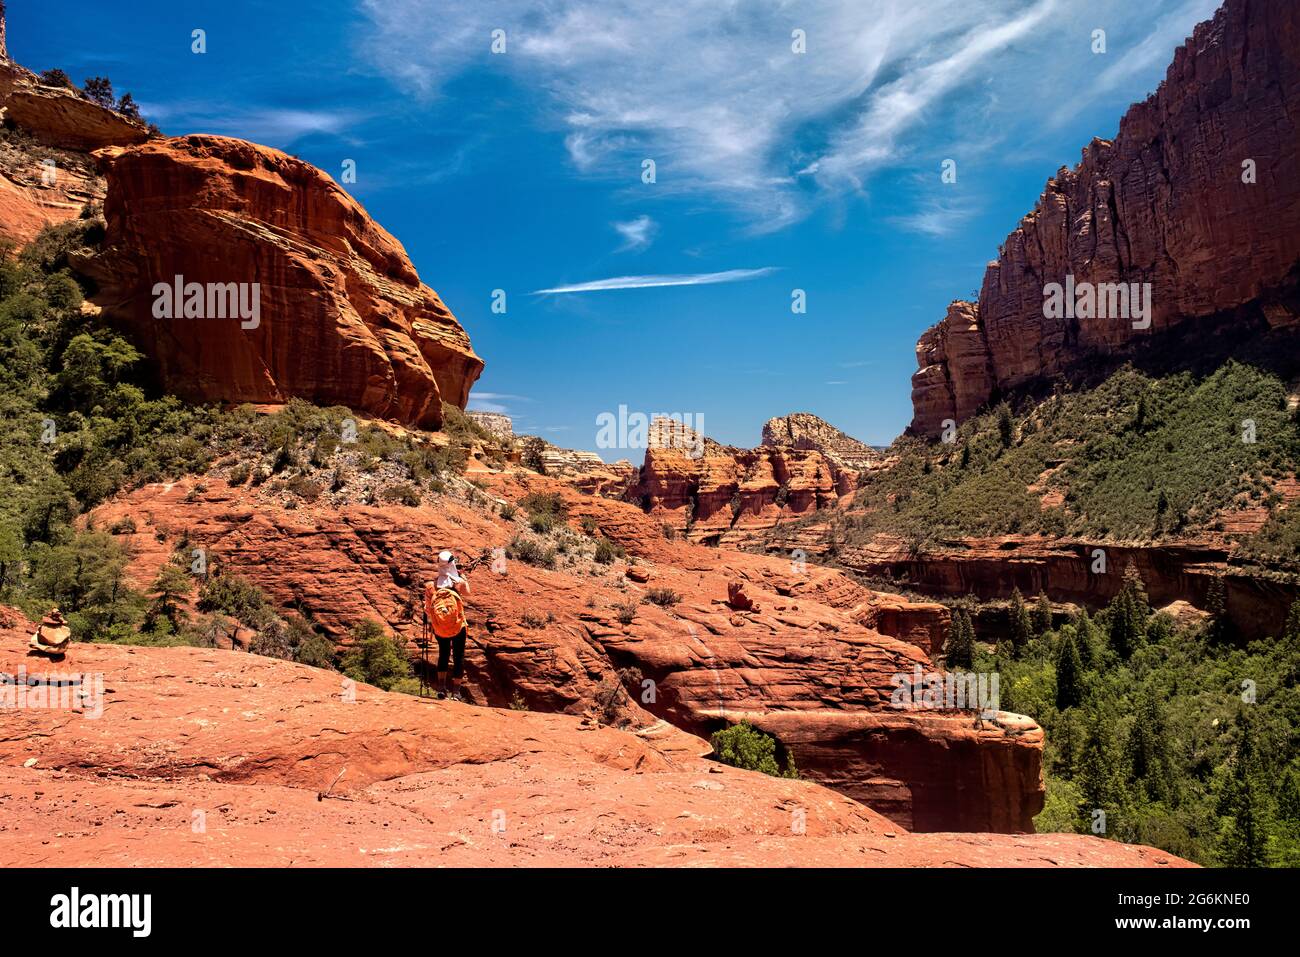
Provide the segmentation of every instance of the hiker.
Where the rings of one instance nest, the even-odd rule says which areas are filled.
[[[57,659],[64,656],[70,640],[70,628],[58,608],[54,607],[43,619],[35,634],[31,638],[29,644],[34,651]]]
[[[438,686],[434,697],[460,699],[460,684],[463,676],[465,644],[467,637],[467,621],[464,609],[464,599],[470,593],[468,580],[458,567],[454,555],[445,549],[438,555],[438,567],[435,580],[425,585],[425,613],[432,626],[439,650],[437,665]],[[451,666],[450,690],[447,683],[449,662]]]

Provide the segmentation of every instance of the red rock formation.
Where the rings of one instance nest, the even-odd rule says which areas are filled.
[[[61,708],[0,709],[0,800],[7,839],[0,841],[0,866],[667,866],[1189,866],[1169,853],[1078,835],[914,835],[850,799],[809,782],[777,779],[701,759],[708,745],[659,723],[634,734],[559,715],[546,715],[422,700],[344,682],[339,675],[254,655],[213,650],[78,645],[57,670],[24,655],[22,617],[0,608],[0,671],[90,675],[90,703],[102,691],[102,713],[93,720]]]
[[[402,246],[324,173],[279,151],[230,138],[192,135],[97,154],[108,182],[106,248],[97,259],[79,264],[102,285],[97,302],[128,330],[155,362],[168,389],[194,401],[281,402],[296,395],[324,405],[339,404],[380,417],[427,428],[441,424],[441,400],[463,407],[482,366],[465,333],[434,291],[421,283]],[[177,275],[187,283],[259,283],[261,324],[251,329],[237,319],[154,319],[155,283],[172,283]]]
[[[649,575],[647,583],[628,582],[623,564],[599,565],[570,548],[553,571],[510,560],[503,575],[482,567],[474,574],[467,684],[478,701],[503,706],[520,697],[535,709],[578,714],[597,710],[596,697],[617,686],[621,669],[635,668],[657,688],[653,702],[630,696],[618,710],[636,728],[662,720],[699,734],[743,718],[797,736],[800,771],[813,780],[827,780],[913,830],[1029,830],[1042,804],[1041,734],[972,728],[973,713],[898,711],[890,702],[898,678],[929,667],[933,631],[943,627],[942,609],[877,595],[835,571],[810,565],[797,572],[788,560],[712,549],[662,537],[658,520],[630,504],[581,494],[563,482],[538,477],[498,476],[489,488],[496,496],[516,501],[531,489],[564,495],[573,529],[589,517],[602,534],[623,545]],[[303,606],[336,639],[362,618],[375,618],[409,639],[419,632],[411,595],[432,570],[438,546],[445,542],[470,557],[507,544],[521,531],[519,525],[444,498],[429,508],[304,505],[287,511],[253,487],[230,488],[216,478],[143,488],[96,510],[95,522],[103,528],[130,514],[137,530],[123,537],[137,553],[130,575],[141,584],[152,580],[182,534],[208,551],[210,565],[242,574],[269,592],[279,604]],[[726,604],[730,583],[740,583],[757,608],[737,612]],[[664,607],[646,601],[650,587],[674,591],[682,600]],[[629,600],[636,612],[629,624],[621,621]],[[898,638],[880,633],[886,627],[907,628]]]
[[[944,418],[963,419],[998,392],[1059,371],[1089,355],[1116,351],[1193,318],[1233,313],[1233,322],[1251,314],[1273,325],[1296,323],[1293,294],[1300,255],[1300,151],[1296,117],[1300,107],[1300,6],[1290,0],[1228,0],[1212,19],[1199,25],[1186,45],[1179,48],[1157,93],[1128,110],[1113,141],[1094,139],[1074,170],[1062,169],[1047,185],[1035,208],[1009,237],[985,274],[978,305],[954,303],[943,322],[923,335],[917,350],[920,369],[913,377],[913,435],[937,436]],[[1065,282],[1069,274],[1079,283],[1152,283],[1150,329],[1135,329],[1131,320],[1115,318],[1048,319],[1044,315],[1044,284]],[[1255,183],[1243,182],[1245,162],[1254,162]]]
[[[4,100],[7,119],[48,145],[83,151],[88,151],[113,146],[126,146],[145,142],[150,135],[143,123],[132,120],[121,114],[85,100],[73,91],[49,87],[35,86],[16,89]]]

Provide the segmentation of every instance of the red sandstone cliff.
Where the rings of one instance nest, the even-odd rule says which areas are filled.
[[[913,435],[937,436],[945,419],[963,420],[1000,391],[1064,370],[1081,357],[1115,351],[1188,320],[1236,311],[1233,322],[1248,316],[1275,326],[1297,322],[1293,295],[1300,253],[1300,6],[1292,0],[1228,0],[1212,19],[1201,24],[1176,56],[1156,94],[1126,112],[1114,141],[1094,139],[1074,170],[1061,169],[986,270],[978,304],[954,302],[944,320],[923,335],[917,348],[919,370],[913,377]],[[1118,318],[1049,319],[1044,316],[1044,285],[1065,282],[1067,274],[1080,283],[1152,283],[1150,329],[1135,329],[1132,321]],[[1255,183],[1243,182],[1246,161],[1253,161]]]
[[[441,423],[441,400],[463,407],[483,365],[458,322],[432,289],[422,284],[403,247],[323,172],[282,152],[235,139],[196,135],[96,153],[108,183],[106,246],[99,256],[80,265],[102,285],[96,301],[128,331],[156,364],[168,389],[194,401],[279,402],[295,395],[323,405],[335,404],[425,428]],[[178,276],[187,283],[260,284],[260,324],[251,329],[237,319],[156,319],[154,286]]]

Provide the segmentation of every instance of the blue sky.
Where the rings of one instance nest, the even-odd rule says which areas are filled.
[[[183,0],[8,0],[10,54],[34,70],[61,66],[76,80],[106,74],[168,134],[210,132],[236,135],[288,150],[339,178],[345,160],[356,160],[358,182],[347,187],[406,247],[420,273],[460,319],[487,364],[470,406],[509,412],[519,430],[614,459],[636,452],[595,449],[597,415],[618,410],[692,414],[718,441],[753,446],[767,417],[811,410],[866,442],[888,444],[909,422],[915,339],[952,301],[977,292],[985,265],[1060,165],[1073,165],[1091,136],[1113,137],[1125,107],[1155,90],[1176,47],[1216,6],[1214,0],[683,0],[368,0],[187,2]],[[542,293],[623,277],[627,288]],[[191,30],[206,30],[207,53],[191,53]],[[794,289],[805,290],[807,313],[790,311]],[[956,161],[956,183],[940,180],[945,159]],[[506,290],[506,313],[492,313],[495,289]],[[656,183],[643,183],[644,160],[655,160]],[[493,30],[504,30],[505,52],[492,53]],[[1105,31],[1105,53],[1092,52],[1098,29]]]

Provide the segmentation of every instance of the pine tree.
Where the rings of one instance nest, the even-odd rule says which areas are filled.
[[[1284,638],[1288,641],[1294,642],[1300,639],[1300,600],[1296,600],[1291,605],[1288,613],[1283,633]]]
[[[1082,703],[1083,695],[1082,676],[1083,668],[1073,630],[1067,630],[1062,639],[1056,662],[1056,706],[1059,711],[1065,711]]]
[[[1145,642],[1147,625],[1150,609],[1141,577],[1132,563],[1125,570],[1123,583],[1119,592],[1107,608],[1110,642],[1121,659],[1127,660],[1137,648]]]
[[[1208,624],[1207,637],[1213,643],[1225,643],[1229,641],[1232,633],[1231,622],[1228,615],[1224,582],[1222,576],[1216,576],[1211,579],[1206,596],[1206,609],[1210,616]]]
[[[84,98],[95,104],[111,110],[116,104],[111,81],[105,77],[88,77],[83,84],[83,94]]]
[[[152,629],[159,619],[167,620],[173,634],[186,616],[180,608],[180,600],[190,593],[193,583],[187,572],[179,565],[170,562],[163,565],[149,589],[151,601],[146,617],[146,626]]]
[[[1015,427],[1013,418],[1009,407],[1004,404],[999,408],[997,423],[1000,441],[1003,448],[1010,448],[1014,440]]]
[[[1085,739],[1079,762],[1078,784],[1084,799],[1083,810],[1088,813],[1099,808],[1112,818],[1119,809],[1122,793],[1118,773],[1118,760],[1111,727],[1100,711],[1093,711],[1087,718]]]
[[[1045,593],[1040,592],[1032,614],[1032,628],[1035,635],[1042,636],[1052,628],[1052,606]]]
[[[1033,631],[1030,616],[1020,591],[1017,587],[1011,596],[1009,608],[1009,626],[1011,643],[1015,653],[1019,652],[1030,639]]]
[[[1126,756],[1132,779],[1140,784],[1149,800],[1159,801],[1168,799],[1170,788],[1170,762],[1168,748],[1167,731],[1163,714],[1156,697],[1149,689],[1140,700],[1135,720],[1126,744]]]
[[[1253,720],[1242,713],[1238,719],[1241,731],[1236,748],[1231,775],[1220,798],[1220,810],[1227,818],[1220,845],[1220,861],[1226,867],[1263,867],[1269,864],[1270,815],[1264,792],[1258,781],[1261,770],[1261,756],[1258,750]]]
[[[1079,656],[1082,669],[1086,671],[1092,669],[1096,666],[1097,640],[1096,626],[1085,608],[1076,620],[1076,646]]]
[[[973,665],[975,646],[975,634],[969,612],[963,608],[957,608],[953,614],[951,629],[945,657],[947,667],[951,670],[959,668],[970,669]]]

